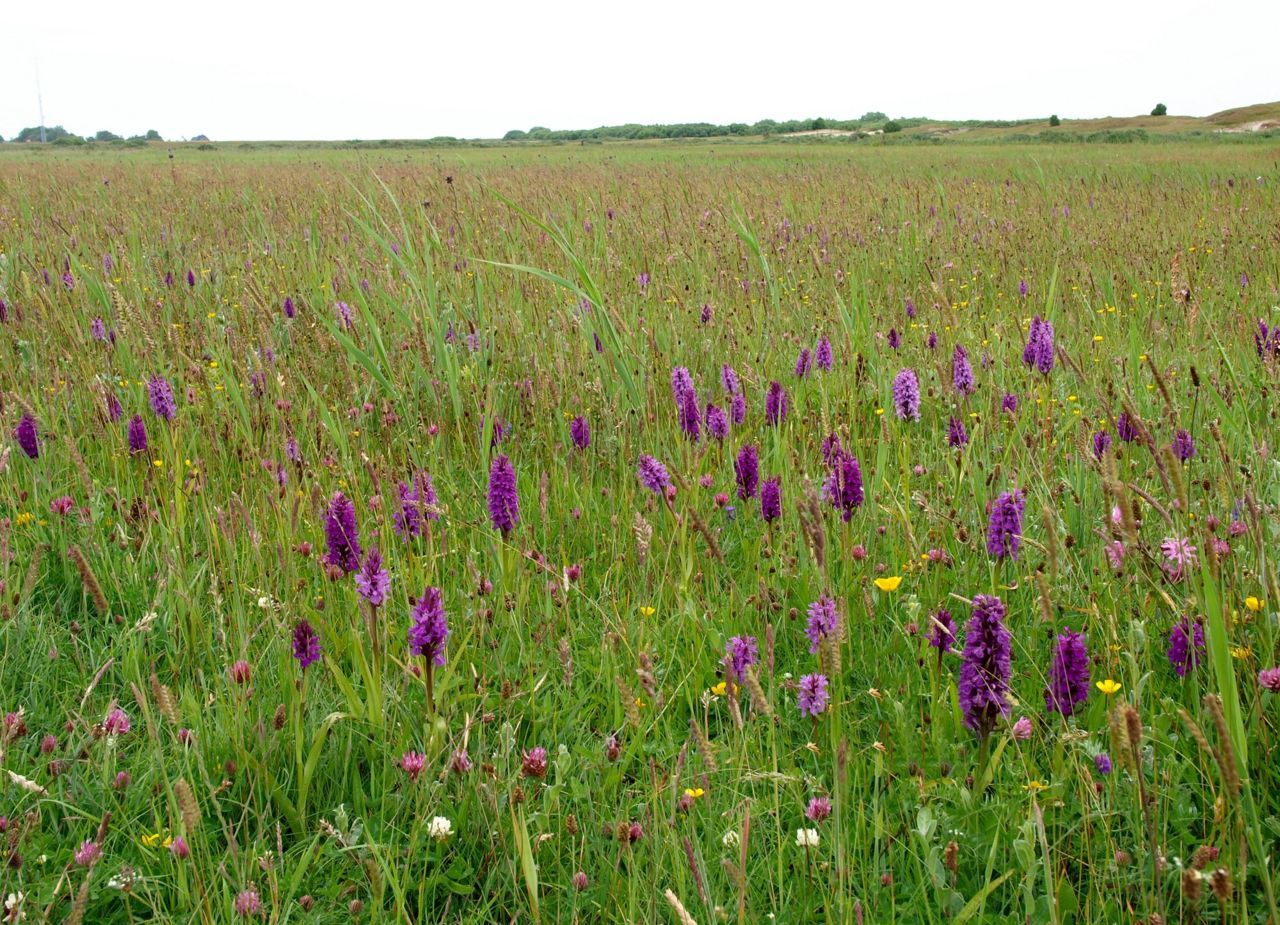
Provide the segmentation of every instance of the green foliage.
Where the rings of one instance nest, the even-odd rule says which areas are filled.
[[[102,923],[236,921],[235,896],[252,887],[269,922],[675,922],[677,901],[696,922],[974,922],[1263,921],[1273,916],[1270,858],[1280,817],[1280,700],[1257,677],[1277,660],[1277,467],[1267,460],[1279,359],[1253,339],[1280,276],[1271,243],[1280,195],[1274,184],[1213,181],[1268,174],[1275,143],[1227,136],[1170,146],[1163,136],[1044,131],[1009,149],[897,138],[858,143],[698,145],[431,148],[364,142],[356,152],[271,145],[165,148],[3,151],[0,262],[0,437],[0,815],[6,818],[0,897],[22,894],[26,919]],[[963,632],[977,593],[1003,598],[1013,639],[1010,715],[983,744],[962,724],[958,657],[928,646],[932,615],[945,606]],[[372,613],[349,576],[325,568],[325,505],[337,490],[354,499],[362,543],[385,554],[392,591]],[[748,412],[723,443],[683,438],[668,385],[674,365],[689,368],[701,402],[723,402],[721,364],[738,368]],[[1054,639],[1069,626],[1088,639],[1089,697],[1070,720],[1044,710]],[[426,587],[440,587],[451,626],[446,663],[430,669],[406,650],[411,608]],[[867,496],[846,522],[823,498],[822,442],[833,432],[860,462]],[[763,474],[783,476],[783,516],[769,528],[736,489],[733,458],[745,442],[760,447]],[[1020,558],[994,561],[985,548],[988,504],[999,491],[1027,492]],[[516,468],[522,521],[508,537],[489,527],[484,480],[497,451]],[[400,535],[401,485],[429,472],[438,498],[427,533]],[[1030,317],[1052,319],[1060,353],[1049,377],[1021,364]],[[1171,628],[1203,618],[1207,648],[1185,678],[1167,660]],[[805,611],[824,590],[838,601],[844,632],[811,654]],[[746,685],[725,687],[725,644],[755,635],[762,658]],[[814,721],[797,714],[797,680],[819,670],[831,676],[831,707]],[[891,380],[906,365],[920,374],[921,420],[894,416]],[[635,479],[639,454],[660,457],[679,481],[670,497],[651,495]],[[834,368],[796,376],[796,353],[826,335],[834,345]],[[292,657],[297,620],[316,627],[324,655],[303,673]],[[170,377],[179,406],[172,422],[151,413],[145,382]],[[11,437],[24,410],[40,421],[40,457],[29,460]],[[779,427],[763,420],[769,381],[785,384],[792,410]],[[1186,538],[1198,559],[1182,576],[1167,570],[1166,538]],[[954,346],[970,351],[977,392],[952,388]],[[1163,451],[1179,427],[1194,434],[1198,454],[1179,464]],[[1234,886],[1222,900],[1187,871],[1222,868]],[[129,454],[124,424],[136,413],[147,423],[149,451]],[[1115,418],[1128,407],[1151,439],[1118,440]],[[571,446],[568,417],[590,420],[591,446]],[[102,728],[116,705],[132,719],[127,734]],[[952,418],[968,426],[968,446],[947,446]],[[103,857],[86,868],[75,852],[99,838]],[[545,777],[524,758],[535,746],[548,749]],[[1098,460],[1091,437],[1103,429],[1117,438]],[[828,818],[805,817],[815,796],[831,799]],[[416,778],[401,766],[407,752],[423,755]]]
[[[41,142],[41,130],[39,126],[23,128],[13,140],[17,142]],[[63,138],[74,137],[61,125],[45,127],[45,141],[53,142]]]
[[[897,121],[891,120],[884,123],[881,130],[886,134],[890,134],[902,131],[903,129],[903,125]]]
[[[1163,116],[1167,115],[1167,106],[1163,103],[1158,103],[1151,112],[1151,116]]]
[[[1061,125],[1061,121],[1058,115],[1054,114],[1049,117],[1049,125],[1052,127],[1056,127]]]

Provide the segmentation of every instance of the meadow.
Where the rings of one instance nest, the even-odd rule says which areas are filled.
[[[1271,458],[1280,358],[1280,144],[1037,146],[610,145],[367,152],[299,149],[0,150],[0,922],[169,922],[1277,922],[1274,866],[1280,833],[1277,461]]]

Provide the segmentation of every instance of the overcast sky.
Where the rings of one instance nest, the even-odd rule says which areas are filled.
[[[1204,115],[1224,108],[1280,99],[1274,42],[1280,33],[1280,1],[1224,0],[1220,2],[1087,0],[1065,5],[1020,0],[923,2],[660,0],[630,3],[605,0],[455,0],[451,2],[225,0],[221,2],[10,0],[0,19],[0,136],[39,123],[35,84],[38,57],[46,122],[85,135],[104,128],[126,135],[155,128],[168,139],[206,134],[215,139],[336,139],[433,136],[496,137],[515,127],[581,128],[629,122],[754,121],[762,118],[855,117],[869,110],[944,118],[1086,117],[1143,113],[1164,101],[1172,114]]]

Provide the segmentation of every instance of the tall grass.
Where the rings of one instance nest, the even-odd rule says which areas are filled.
[[[1275,354],[1254,348],[1258,320],[1280,322],[1273,146],[835,149],[768,146],[356,152],[0,152],[0,409],[6,437],[0,485],[1,892],[32,921],[491,921],[1082,922],[1276,919],[1271,871],[1280,814],[1275,698],[1257,676],[1276,662]],[[939,608],[955,615],[959,648],[977,594],[1002,598],[1014,646],[1009,714],[983,742],[967,728],[956,684],[961,657],[927,645]],[[390,568],[391,596],[377,609],[324,566],[326,507],[336,491],[354,500],[363,548],[379,547]],[[685,438],[669,386],[674,366],[689,368],[701,402],[730,406],[719,379],[726,362],[740,375],[748,413],[723,442]],[[1044,709],[1055,637],[1069,626],[1087,636],[1089,699],[1070,720]],[[824,497],[823,441],[832,433],[860,462],[867,498],[846,523]],[[429,667],[407,648],[411,608],[428,586],[441,588],[450,628],[445,664]],[[761,477],[782,476],[782,517],[771,524],[735,492],[734,457],[746,443],[759,446]],[[989,503],[1015,489],[1027,499],[1019,558],[994,560],[985,547]],[[516,467],[521,523],[507,535],[490,526],[485,487],[496,454]],[[427,471],[440,500],[423,535],[399,535],[400,489]],[[1043,377],[1020,361],[1034,314],[1055,324],[1055,368]],[[805,611],[825,591],[836,599],[844,630],[810,654]],[[907,366],[920,376],[921,420],[896,418],[891,382]],[[721,661],[731,636],[755,636],[760,662],[735,684]],[[796,709],[801,676],[828,674],[831,706],[812,720]],[[1165,654],[1182,620],[1207,641],[1183,677]],[[178,409],[172,422],[151,413],[145,383],[160,374],[173,383]],[[676,487],[661,497],[636,480],[642,453],[666,463]],[[315,627],[323,655],[303,672],[292,653],[298,621]],[[797,353],[831,339],[834,368],[796,377]],[[969,351],[977,391],[960,395],[950,385],[954,345]],[[1196,564],[1177,574],[1160,545],[1173,537],[1197,546]],[[38,459],[8,438],[25,412],[39,423]],[[777,427],[764,421],[770,382],[784,385],[791,410]],[[130,454],[124,424],[139,413],[149,449]],[[1125,410],[1142,422],[1137,440],[1119,440],[1116,419]],[[1184,464],[1166,450],[1182,428],[1197,448]],[[591,445],[575,449],[568,420],[587,418]],[[966,425],[968,445],[947,445],[952,417]],[[828,818],[805,818],[813,797],[830,799]]]

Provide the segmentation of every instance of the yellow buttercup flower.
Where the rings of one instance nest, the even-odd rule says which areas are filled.
[[[162,834],[157,832],[153,834],[146,834],[141,837],[140,842],[144,847],[153,848],[160,844],[162,838]]]
[[[722,681],[708,689],[712,696],[725,696],[727,687],[726,682]]]
[[[683,793],[692,799],[698,799],[704,796],[705,792],[702,788],[686,788]]]
[[[889,577],[874,579],[874,583],[879,590],[886,592],[892,592],[897,590],[903,581],[902,576],[893,576]]]
[[[1097,682],[1096,686],[1105,696],[1111,696],[1121,690],[1122,685],[1118,682],[1110,678]]]
[[[1038,779],[1033,779],[1028,782],[1026,786],[1027,791],[1038,792],[1047,789],[1048,785],[1046,782]]]
[[[1245,599],[1245,605],[1248,610],[1255,612],[1257,612],[1261,610],[1265,604],[1265,601],[1255,596],[1250,596]]]
[[[640,614],[645,617],[652,617],[655,612],[655,608],[651,606],[641,606],[639,609]]]

